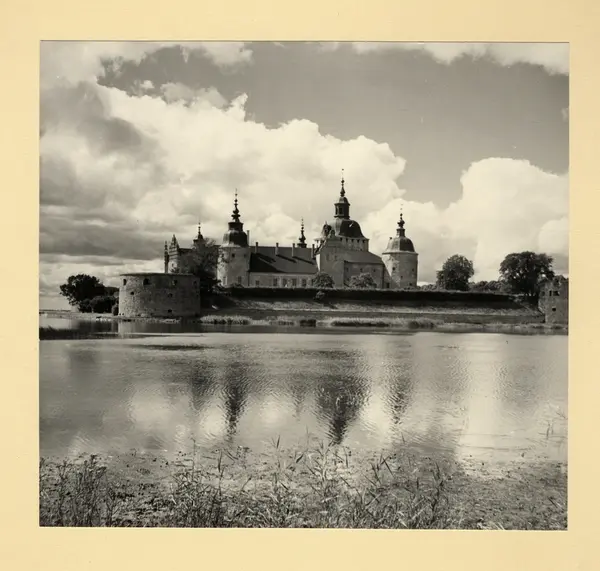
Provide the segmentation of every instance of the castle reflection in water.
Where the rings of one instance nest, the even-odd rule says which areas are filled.
[[[114,332],[143,334],[102,340],[58,341],[41,343],[45,366],[40,374],[41,453],[117,452],[134,448],[169,453],[187,449],[195,442],[200,447],[230,444],[265,450],[279,437],[283,446],[297,446],[305,442],[308,435],[367,452],[410,448],[437,458],[515,454],[566,456],[566,421],[562,427],[556,412],[567,408],[566,336],[532,337],[485,334],[347,334],[320,332],[212,332],[185,334],[179,325],[170,325],[130,323],[93,324]],[[549,421],[553,423],[553,439],[544,438]]]

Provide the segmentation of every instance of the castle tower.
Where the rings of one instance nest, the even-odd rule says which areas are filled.
[[[193,240],[193,244],[195,248],[198,248],[205,244],[204,238],[201,232],[201,224],[199,221],[198,226],[198,230],[196,238]]]
[[[165,242],[165,259],[166,263],[165,268],[165,273],[169,273],[177,270],[179,266],[180,261],[180,249],[179,244],[175,235],[173,234],[171,241],[169,245]]]
[[[240,285],[247,286],[249,277],[249,267],[250,253],[248,245],[248,236],[243,228],[238,207],[238,197],[236,189],[232,218],[228,225],[228,231],[224,234],[221,249],[221,253],[218,265],[217,276],[223,286],[228,287],[235,285]]]
[[[304,223],[302,218],[301,225],[301,231],[300,235],[298,239],[298,247],[301,248],[306,248],[306,240],[304,230]]]
[[[348,200],[345,195],[345,178],[344,180],[343,169],[342,171],[341,186],[340,195],[337,203],[335,203],[335,218],[348,220],[350,217],[350,204]]]
[[[541,287],[539,297],[539,309],[545,314],[545,323],[568,324],[569,318],[569,280],[561,276],[557,276],[552,279],[544,282]]]
[[[391,289],[400,289],[416,287],[418,274],[418,255],[415,251],[413,243],[406,235],[404,226],[405,224],[401,211],[395,238],[391,237],[385,250],[382,255],[389,279]]]

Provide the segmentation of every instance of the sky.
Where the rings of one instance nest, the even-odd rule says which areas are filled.
[[[163,244],[175,233],[182,247],[189,247],[201,220],[203,235],[220,241],[230,219],[236,188],[241,216],[252,243],[289,245],[297,241],[302,218],[310,244],[326,221],[332,221],[343,169],[352,218],[359,222],[373,252],[380,255],[394,231],[402,208],[407,233],[419,254],[419,283],[430,283],[447,257],[460,253],[474,262],[475,280],[497,279],[499,264],[508,253],[529,250],[553,255],[555,271],[568,276],[568,208],[569,44],[216,42],[178,43],[138,42],[41,42],[40,67],[40,308],[68,308],[58,289],[72,274],[87,273],[115,286],[122,272],[163,271]]]

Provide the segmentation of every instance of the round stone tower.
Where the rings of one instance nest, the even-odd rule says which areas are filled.
[[[416,287],[418,274],[418,255],[415,251],[413,243],[406,235],[404,227],[405,223],[401,212],[395,237],[390,238],[386,249],[382,254],[382,258],[386,267],[387,272],[391,289],[400,289]]]
[[[249,278],[249,266],[250,252],[247,233],[243,229],[243,224],[240,220],[240,213],[238,207],[237,191],[236,191],[231,221],[228,224],[228,230],[224,235],[220,253],[217,273],[217,277],[221,282],[224,287],[230,287],[234,285],[240,285],[247,286]]]

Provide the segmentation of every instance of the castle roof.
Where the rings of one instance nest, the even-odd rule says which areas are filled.
[[[405,223],[401,212],[397,230],[397,235],[389,240],[388,244],[384,253],[388,253],[407,252],[414,253],[415,249],[412,240],[406,237],[404,227]]]
[[[343,256],[343,260],[348,263],[371,264],[375,264],[382,265],[384,263],[380,257],[373,253],[368,251],[356,250],[349,250],[344,252]]]
[[[361,228],[359,223],[354,220],[350,219],[337,218],[334,223],[334,229],[336,236],[342,237],[353,238],[364,238]]]
[[[250,257],[249,271],[255,273],[275,273],[298,274],[316,274],[318,271],[318,267],[310,249],[298,247],[294,248],[290,247],[279,247],[276,255],[277,246],[259,246],[257,249],[253,246]]]

